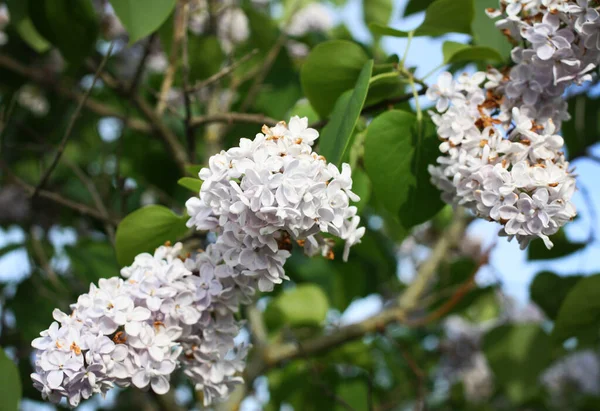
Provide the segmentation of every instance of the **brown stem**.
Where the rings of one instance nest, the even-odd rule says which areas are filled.
[[[111,43],[108,51],[104,57],[94,76],[90,87],[84,94],[71,118],[64,135],[58,147],[54,158],[47,170],[42,176],[31,196],[32,200],[36,198],[40,191],[47,182],[50,176],[58,164],[68,141],[72,133],[77,120],[79,117],[87,99],[88,99],[98,79],[100,74],[111,55],[114,43]]]

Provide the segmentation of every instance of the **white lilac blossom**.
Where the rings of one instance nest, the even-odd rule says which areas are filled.
[[[164,395],[170,388],[170,375],[180,367],[202,394],[206,405],[227,396],[235,384],[240,383],[248,346],[236,345],[235,338],[243,325],[235,316],[241,304],[248,304],[257,290],[268,291],[287,278],[283,267],[295,240],[309,256],[319,252],[332,258],[332,239],[322,236],[326,233],[346,240],[345,259],[350,246],[359,242],[364,233],[356,208],[349,203],[359,199],[352,191],[351,169],[344,163],[341,171],[310,148],[319,135],[316,130],[308,128],[306,118],[293,117],[288,126],[282,122],[271,128],[264,126],[254,140],[240,139],[240,145],[213,156],[199,175],[204,180],[199,197],[188,199],[189,226],[213,232],[218,238],[204,250],[192,256],[182,257],[182,244],[160,246],[153,255],[146,253],[137,255],[132,265],[121,270],[122,277],[103,278],[71,306],[71,315],[55,310],[53,314],[55,322],[31,343],[36,350],[33,382],[44,398],[56,403],[65,398],[72,408],[95,393],[104,394],[115,386],[126,387],[130,385]]]
[[[312,145],[318,137],[318,132],[308,127],[308,119],[295,116],[290,121],[289,126],[282,122],[271,128],[263,126],[262,133],[257,134],[254,140],[241,139],[239,146],[219,153],[210,158],[209,167],[201,170],[199,176],[203,182],[199,198],[191,198],[186,204],[190,219],[187,225],[202,230],[215,230],[219,235],[215,246],[223,251],[223,257],[231,267],[254,272],[260,291],[269,291],[277,284],[286,278],[282,266],[290,253],[277,244],[294,241],[302,245],[309,256],[320,252],[326,256],[332,254],[330,241],[321,234],[330,234],[345,240],[344,259],[348,257],[349,247],[359,242],[365,231],[364,227],[358,227],[361,218],[357,215],[357,208],[349,203],[360,200],[352,191],[352,182],[350,166],[344,163],[340,169],[312,150]]]
[[[563,152],[564,139],[559,135],[562,122],[570,118],[563,95],[568,86],[589,80],[600,61],[600,16],[597,3],[586,0],[501,0],[499,10],[486,10],[491,17],[501,17],[495,24],[518,46],[513,49],[511,55],[514,65],[503,73],[493,69],[472,75],[464,74],[455,81],[449,73],[443,73],[437,84],[428,90],[427,96],[436,102],[437,113],[431,113],[442,141],[437,165],[429,167],[433,182],[443,191],[442,197],[446,202],[466,207],[480,217],[502,224],[501,236],[516,237],[523,248],[534,238],[542,238],[548,248],[552,246],[549,237],[577,215],[571,199],[575,189],[575,179]]]

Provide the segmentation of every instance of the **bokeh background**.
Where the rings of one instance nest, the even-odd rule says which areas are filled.
[[[475,258],[491,246],[490,262],[479,270],[476,279],[479,286],[493,288],[494,302],[476,305],[471,315],[451,315],[435,330],[425,331],[413,340],[402,340],[405,331],[400,327],[393,330],[401,345],[385,347],[398,355],[392,360],[378,359],[404,371],[395,376],[393,370],[376,376],[392,390],[400,385],[410,393],[401,392],[399,400],[388,409],[423,409],[419,397],[420,384],[425,384],[434,409],[547,409],[539,405],[526,408],[502,401],[488,408],[486,404],[496,395],[493,373],[480,349],[482,335],[499,322],[535,323],[550,329],[546,314],[530,300],[530,285],[537,274],[546,271],[562,276],[587,276],[600,272],[600,249],[597,236],[597,212],[600,208],[600,149],[591,144],[586,153],[572,162],[578,173],[578,189],[574,199],[580,216],[564,229],[572,250],[564,257],[545,254],[536,259],[531,250],[520,250],[518,244],[497,238],[498,226],[482,221],[472,222],[462,245],[462,255]],[[21,365],[27,361],[11,339],[17,329],[27,338],[43,327],[33,318],[40,315],[47,321],[53,305],[52,297],[42,300],[37,297],[44,270],[50,269],[59,276],[88,269],[93,258],[96,270],[114,270],[106,237],[93,232],[98,227],[83,227],[84,222],[55,217],[56,209],[32,207],[24,193],[5,180],[0,187],[0,286],[3,295],[1,344],[11,358],[19,360],[22,372],[28,368]],[[540,378],[547,397],[570,390],[586,397],[600,396],[600,367],[597,350],[580,350],[549,366]],[[90,118],[81,133],[96,139],[94,147],[105,147],[95,153],[73,153],[73,159],[81,158],[85,175],[114,185],[119,165],[114,154],[127,132],[117,118]],[[368,45],[375,44],[363,17],[363,3],[371,0],[338,0],[327,2],[311,2],[316,23],[311,29],[326,39],[328,33],[344,27],[356,41]],[[48,116],[62,116],[69,108],[33,84],[25,83],[17,90],[15,117],[26,125],[29,120],[33,129],[50,124]],[[416,67],[415,74],[432,84],[443,69],[442,45],[445,41],[470,42],[471,36],[456,34],[437,38],[421,37],[413,39],[406,60],[407,66]],[[392,247],[391,253],[397,263],[392,270],[400,285],[410,283],[420,262],[428,257],[432,224],[426,224]],[[165,194],[160,182],[157,186],[149,179],[128,176],[127,167],[116,184],[127,193],[125,210],[148,204],[177,201],[185,196],[182,191]],[[386,304],[386,294],[374,290],[351,299],[342,309],[334,308],[328,313],[327,324],[337,326],[361,321],[380,311]],[[143,51],[143,44],[128,49],[106,2],[93,0],[97,9],[104,13],[104,31],[114,30],[120,67],[124,76],[135,65],[131,64]],[[139,400],[116,390],[105,399],[95,398],[77,409],[129,409],[130,404],[141,404],[148,409],[166,409],[150,400]],[[274,409],[272,375],[256,380],[253,394],[241,403],[242,410]],[[308,405],[293,398],[295,389],[303,396],[326,396],[318,386],[315,393],[291,381],[283,388],[290,396],[277,392],[284,409],[330,409],[320,405]],[[394,0],[389,26],[407,30],[417,27],[424,18],[422,11],[406,16],[407,0]],[[406,39],[384,37],[379,44],[382,53],[402,55],[407,45]],[[54,406],[37,401],[29,385],[21,405],[23,411],[54,410]],[[416,346],[420,352],[414,355],[430,375],[425,383],[414,377],[411,357],[403,354]],[[186,409],[194,403],[192,389],[183,383],[174,392],[175,402]],[[267,9],[276,20],[286,11],[282,3],[263,1],[255,7]],[[19,164],[14,172],[22,178],[34,175],[35,161]],[[583,89],[574,88],[568,92],[573,95],[583,93],[593,98],[600,92],[594,84]],[[563,409],[587,409],[564,395],[557,404],[565,404]],[[384,223],[374,212],[366,222],[374,231]],[[164,69],[164,56],[157,52],[153,64],[157,72]],[[157,174],[169,174],[163,162],[157,157]],[[309,51],[291,43],[289,52],[301,54]],[[78,196],[83,187],[66,187],[65,192]],[[265,310],[271,300],[267,296],[259,300],[258,307]],[[478,70],[474,64],[456,68],[457,72]],[[108,41],[98,41],[97,52],[106,52]],[[77,279],[80,284],[95,278],[95,272]],[[47,262],[40,258],[34,247],[43,247]],[[142,152],[146,149],[142,141],[130,149]],[[66,180],[70,169],[66,166],[59,179]],[[89,75],[81,78],[82,86],[91,80]],[[476,0],[477,8],[491,2]],[[430,103],[422,96],[421,105],[426,108]],[[8,94],[3,94],[1,103],[6,106]],[[359,404],[352,404],[356,410],[368,409]],[[306,270],[318,272],[319,266],[311,266]],[[23,127],[10,133],[27,133]],[[81,145],[77,150],[84,151],[92,146]],[[18,149],[7,143],[5,151]],[[6,30],[9,44],[11,40],[10,30]],[[101,87],[97,94],[104,97]],[[239,339],[249,339],[246,333]],[[303,262],[293,269],[301,269]]]

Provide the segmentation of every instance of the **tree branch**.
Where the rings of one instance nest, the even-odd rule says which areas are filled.
[[[169,129],[151,107],[139,94],[131,95],[127,93],[128,89],[117,79],[107,72],[100,72],[100,77],[105,84],[107,86],[115,91],[119,94],[130,99],[133,104],[147,120],[152,128],[164,142],[174,159],[182,175],[185,175],[185,167],[189,162],[189,158],[187,152],[171,129]]]
[[[218,72],[204,80],[197,82],[195,85],[188,88],[187,91],[191,93],[196,92],[218,81],[224,77],[232,73],[233,71],[256,55],[259,51],[258,49],[254,49],[249,53],[230,65],[222,69]]]
[[[290,343],[276,344],[265,348],[262,353],[262,364],[256,364],[250,363],[246,373],[247,384],[251,384],[254,379],[269,369],[277,366],[284,362],[302,357],[304,354],[309,355],[317,354],[360,338],[370,333],[383,331],[388,324],[399,322],[410,324],[409,316],[418,305],[420,297],[423,295],[434,276],[439,265],[451,249],[460,241],[469,221],[461,210],[457,210],[455,219],[443,234],[434,247],[430,257],[419,269],[415,279],[401,296],[398,305],[387,309],[378,314],[360,322],[342,327],[329,334],[323,335],[307,341],[303,341],[301,349],[298,344]]]
[[[68,141],[74,129],[76,122],[80,115],[86,100],[88,99],[99,77],[100,72],[102,71],[112,52],[114,44],[112,42],[107,52],[94,75],[92,82],[89,88],[84,94],[70,120],[64,135],[58,147],[54,158],[47,170],[42,176],[31,197],[33,201],[47,182],[50,176],[58,164]]]
[[[83,215],[91,217],[114,226],[118,225],[119,220],[112,217],[106,217],[97,210],[84,204],[78,203],[64,197],[56,193],[44,190],[39,190],[39,197],[47,199],[67,208],[71,209]],[[12,173],[4,162],[0,160],[0,168],[4,169],[10,179],[25,190],[30,195],[34,192],[35,187],[28,184],[13,174]]]
[[[192,116],[191,98],[189,90],[189,82],[190,70],[189,61],[188,38],[189,10],[189,5],[187,0],[181,0],[181,12],[183,15],[183,25],[182,58],[182,79],[185,114],[185,131],[190,160],[195,163],[196,157],[196,144],[194,136],[194,129],[191,124]]]
[[[256,98],[266,77],[267,76],[287,38],[287,35],[283,30],[279,37],[265,58],[263,64],[254,78],[254,81],[240,107],[240,112],[245,112],[253,105]]]
[[[197,127],[209,123],[249,123],[273,125],[277,124],[277,120],[262,114],[256,114],[232,112],[222,113],[210,114],[193,117],[191,121],[192,127]]]
[[[84,107],[98,115],[104,117],[114,117],[123,121],[128,128],[145,133],[149,133],[153,130],[150,125],[142,120],[129,118],[118,111],[109,106],[99,102],[91,98],[84,99],[83,94],[76,91],[76,87],[61,83],[44,71],[42,70],[28,67],[6,55],[0,54],[0,66],[27,78],[40,86],[53,91],[65,97],[78,102],[84,101]]]
[[[160,117],[164,112],[167,102],[168,94],[171,89],[177,69],[179,55],[179,51],[183,42],[186,28],[185,21],[184,3],[180,2],[178,7],[176,8],[174,21],[173,36],[169,58],[169,64],[165,73],[161,86],[160,93],[156,108],[156,114]]]

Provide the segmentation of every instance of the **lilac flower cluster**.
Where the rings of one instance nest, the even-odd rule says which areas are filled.
[[[443,154],[430,169],[432,180],[442,191],[445,202],[467,207],[480,217],[502,224],[501,236],[516,237],[523,249],[534,238],[542,238],[549,249],[553,245],[548,237],[577,215],[571,199],[575,189],[575,179],[562,152],[564,140],[558,133],[562,124],[569,116],[563,94],[568,86],[590,80],[592,71],[598,66],[600,57],[600,16],[597,5],[587,0],[501,0],[501,10],[486,10],[491,17],[503,16],[496,24],[517,45],[512,51],[513,66],[505,74],[491,68],[485,73],[463,74],[455,81],[450,73],[442,73],[437,84],[428,90],[427,96],[436,102],[436,112],[431,114],[442,140],[440,150]]]
[[[349,201],[359,199],[351,190],[352,182],[349,166],[344,164],[341,172],[311,150],[311,146],[319,133],[307,127],[307,119],[293,117],[288,128],[283,122],[272,128],[264,127],[254,140],[241,139],[239,146],[211,157],[209,167],[201,170],[200,176],[204,181],[199,197],[188,200],[189,226],[217,234],[217,240],[200,253],[182,259],[182,244],[159,247],[153,255],[144,253],[137,256],[132,265],[121,270],[122,277],[102,279],[72,305],[70,315],[55,309],[53,315],[55,322],[31,343],[37,349],[33,382],[44,398],[56,403],[65,398],[70,406],[75,406],[95,393],[105,393],[114,386],[126,387],[130,385],[163,394],[170,389],[170,375],[179,366],[203,394],[205,405],[227,396],[235,384],[243,382],[239,374],[244,369],[247,346],[236,346],[235,339],[243,324],[234,317],[240,305],[250,303],[256,290],[268,291],[286,278],[283,266],[290,253],[293,239],[302,245],[308,254],[332,255],[331,242],[324,239],[320,233],[329,233],[346,240],[345,257],[350,246],[360,241],[365,228],[357,228],[360,220]]]
[[[360,220],[356,207],[350,205],[350,201],[358,201],[359,197],[351,191],[352,183],[350,166],[343,163],[341,172],[334,164],[327,163],[325,158],[312,151],[312,145],[318,137],[318,132],[308,127],[308,119],[295,116],[291,120],[288,127],[283,121],[271,128],[264,126],[262,132],[256,135],[255,140],[241,139],[239,147],[235,147],[211,157],[209,167],[201,170],[198,176],[204,181],[198,198],[191,198],[186,204],[190,220],[187,224],[201,230],[213,230],[219,234],[216,245],[222,248],[224,257],[228,264],[253,273],[261,291],[269,291],[285,278],[283,263],[290,253],[278,247],[278,243],[295,241],[303,246],[306,254],[314,255],[320,252],[325,256],[331,255],[331,242],[322,237],[322,233],[328,233],[345,240],[344,261],[347,257],[350,247],[359,242],[365,231],[364,227],[359,227]]]
[[[95,393],[105,393],[114,386],[126,387],[132,384],[141,389],[150,388],[159,395],[169,391],[170,374],[181,364],[198,389],[204,390],[206,402],[217,396],[226,395],[232,385],[241,379],[234,374],[244,368],[245,346],[236,350],[234,339],[241,326],[233,317],[237,307],[229,289],[215,277],[214,269],[205,255],[183,261],[179,257],[182,247],[180,243],[172,247],[164,246],[157,249],[154,255],[140,253],[131,266],[123,269],[121,273],[125,279],[117,277],[100,280],[98,286],[91,284],[89,292],[80,296],[75,304],[71,305],[72,312],[69,316],[57,309],[53,312],[55,322],[31,343],[36,350],[36,371],[32,376],[35,387],[42,392],[44,398],[57,403],[65,396],[70,406],[75,406]]]

